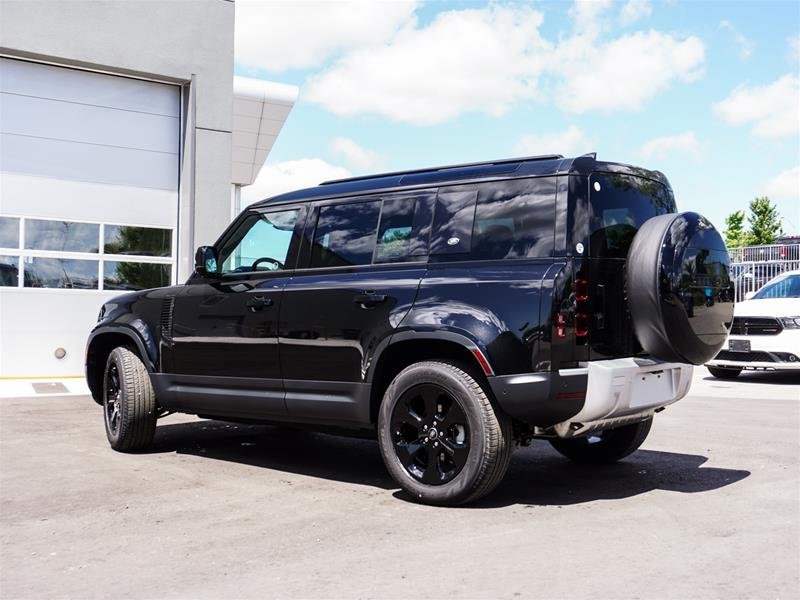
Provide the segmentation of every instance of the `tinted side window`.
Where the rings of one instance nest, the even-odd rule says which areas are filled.
[[[531,179],[522,179],[480,184],[473,232],[471,259],[493,259],[547,257],[552,256],[554,246],[556,179],[552,177]]]
[[[335,267],[371,264],[375,248],[377,231],[381,202],[377,201],[322,206],[320,210],[312,249],[311,267]]]
[[[385,199],[383,202],[374,260],[375,263],[402,262],[422,260],[427,256],[435,196],[432,194],[415,197],[398,197]]]
[[[641,225],[651,217],[676,211],[674,200],[666,187],[660,183],[646,178],[614,173],[593,173],[590,178],[591,219],[590,226],[590,254],[594,257],[617,258],[626,258],[628,250],[636,233]]]
[[[444,188],[439,190],[436,203],[430,247],[430,255],[441,254],[463,254],[469,252],[472,244],[472,230],[475,211],[475,205],[478,192],[474,185],[467,188]]]

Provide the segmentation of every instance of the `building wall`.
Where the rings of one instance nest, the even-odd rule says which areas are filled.
[[[182,203],[194,216],[179,223],[179,280],[187,277],[191,270],[192,255],[182,249],[212,243],[230,218],[230,183],[234,32],[234,2],[226,0],[200,0],[148,2],[29,0],[3,0],[0,19],[0,53],[9,56],[34,58],[68,66],[76,66],[179,83],[187,87],[193,86],[193,114],[186,114],[186,122],[193,125],[185,136],[195,138],[194,169],[182,170],[181,194],[190,193],[192,197],[182,199]],[[189,220],[194,222],[194,228],[187,228]],[[186,181],[189,172],[194,181]]]
[[[172,255],[177,257],[176,281],[181,282],[191,273],[194,246],[213,243],[230,219],[234,4],[226,0],[156,2],[3,0],[0,6],[0,55],[173,84],[180,99],[180,124],[173,139],[181,161],[174,182],[161,188],[59,173],[57,168],[68,166],[37,154],[34,167],[28,174],[19,164],[25,153],[5,153],[0,166],[0,213],[80,222],[119,223],[142,226],[174,227]],[[22,284],[18,289],[0,288],[0,376],[81,375],[83,346],[101,303],[118,292],[77,289],[25,289]],[[78,126],[55,119],[46,131],[21,133],[55,140],[79,138],[82,134],[78,116]],[[90,140],[86,143],[108,143],[108,152],[98,156],[111,162],[115,146],[136,148],[141,133],[129,128],[129,140],[124,140],[124,131],[114,131],[108,140]],[[0,107],[3,131],[13,131],[12,119],[3,120],[3,113],[17,115],[29,105],[49,99],[9,97],[14,106]],[[97,132],[99,119],[110,110],[93,110],[91,99],[58,109],[84,111]],[[76,168],[89,167],[97,161],[72,158]],[[67,348],[66,359],[54,358],[55,347]],[[125,162],[117,159],[108,170],[118,169]],[[34,115],[26,121],[39,126]]]

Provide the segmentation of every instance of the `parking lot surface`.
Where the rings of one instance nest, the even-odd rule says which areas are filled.
[[[0,400],[0,595],[4,598],[142,598],[387,597],[796,598],[800,592],[800,377],[750,373],[733,382],[713,380],[704,369],[697,369],[691,396],[659,414],[644,448],[619,464],[601,468],[576,467],[540,441],[516,452],[507,478],[494,493],[478,504],[456,509],[421,506],[408,501],[385,472],[375,442],[281,428],[245,426],[171,415],[160,422],[153,451],[130,456],[111,451],[104,437],[101,411],[87,396]]]

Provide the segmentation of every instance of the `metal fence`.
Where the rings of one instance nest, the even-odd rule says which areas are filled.
[[[731,268],[735,289],[735,300],[738,302],[745,299],[747,293],[756,291],[774,277],[788,271],[800,269],[800,244],[784,244],[780,245],[756,246],[742,248],[728,249],[731,260]]]
[[[749,262],[778,261],[796,261],[800,260],[800,244],[776,244],[772,245],[754,246],[728,249],[732,263]]]

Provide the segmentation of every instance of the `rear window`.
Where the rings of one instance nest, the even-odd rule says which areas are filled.
[[[591,210],[590,233],[590,256],[601,258],[626,258],[628,250],[636,233],[643,223],[654,216],[676,212],[674,200],[668,189],[660,183],[647,178],[611,173],[593,173],[590,179],[590,200]]]
[[[311,267],[338,267],[370,264],[375,247],[377,229],[381,204],[380,200],[371,202],[353,203],[324,206],[320,208],[312,251]]]

